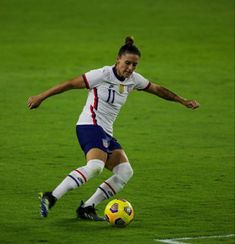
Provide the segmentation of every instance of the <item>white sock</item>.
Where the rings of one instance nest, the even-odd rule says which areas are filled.
[[[113,172],[115,174],[109,178],[105,181],[98,187],[96,191],[84,204],[85,207],[90,206],[94,204],[95,206],[97,205],[104,200],[109,198],[113,196],[117,193],[122,190],[125,185],[133,175],[133,171],[131,166],[129,162],[125,162],[118,165],[113,168]]]
[[[100,174],[102,171],[104,167],[104,162],[100,160],[96,159],[92,160],[88,160],[87,165],[76,169],[69,174],[54,190],[52,194],[57,200],[61,198],[64,194],[71,190],[76,188],[84,184],[90,179]]]

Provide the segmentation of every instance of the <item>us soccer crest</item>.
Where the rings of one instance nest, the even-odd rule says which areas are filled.
[[[106,148],[108,148],[109,144],[107,140],[106,139],[102,139],[103,146]]]
[[[125,86],[121,84],[119,86],[119,92],[122,93],[124,92],[125,88]]]

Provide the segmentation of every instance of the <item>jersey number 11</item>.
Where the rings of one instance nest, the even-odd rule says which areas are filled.
[[[112,103],[114,103],[115,95],[115,90],[108,89],[109,94],[108,92],[108,98],[106,102],[114,104]]]

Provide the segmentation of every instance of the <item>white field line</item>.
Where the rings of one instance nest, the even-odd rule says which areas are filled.
[[[189,243],[182,242],[180,241],[188,240],[205,239],[213,239],[224,238],[235,237],[235,234],[230,234],[226,235],[222,235],[210,236],[206,236],[190,237],[175,238],[171,239],[155,239],[153,240],[161,243],[172,244],[191,244]]]

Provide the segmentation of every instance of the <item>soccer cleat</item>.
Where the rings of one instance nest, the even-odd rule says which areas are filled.
[[[56,202],[56,198],[53,196],[51,192],[49,192],[41,193],[43,192],[39,193],[40,206],[41,212],[41,216],[43,217],[47,217],[49,210],[50,209],[54,206]]]
[[[82,200],[81,203],[79,207],[78,207],[76,211],[78,219],[79,218],[88,220],[97,221],[105,221],[105,220],[104,216],[103,218],[98,216],[96,212],[96,210],[94,206],[95,205],[91,206],[83,207],[84,203]]]

